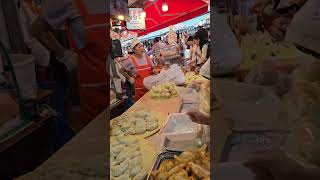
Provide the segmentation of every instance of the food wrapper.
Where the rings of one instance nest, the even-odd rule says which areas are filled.
[[[161,134],[164,135],[185,134],[194,133],[198,133],[198,125],[191,120],[187,114],[183,113],[174,113],[169,116],[167,121],[164,126],[160,131]]]

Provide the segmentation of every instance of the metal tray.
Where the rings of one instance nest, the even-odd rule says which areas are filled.
[[[170,159],[174,159],[174,155],[179,155],[183,152],[175,151],[166,151],[164,152],[163,152],[158,155],[156,160],[153,166],[148,175],[147,180],[151,179],[150,178],[151,172],[157,170],[158,170],[158,169],[163,161],[166,160]]]

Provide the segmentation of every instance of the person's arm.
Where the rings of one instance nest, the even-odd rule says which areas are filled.
[[[133,76],[132,78],[127,72],[129,72],[133,65],[132,64],[131,60],[129,59],[126,60],[122,62],[122,66],[119,71],[129,82],[133,84],[134,82]]]
[[[205,44],[202,49],[201,58],[201,59],[203,63],[207,61],[207,57],[206,59],[207,55],[208,46],[209,45]]]
[[[131,77],[123,67],[121,67],[119,71],[128,81]]]
[[[40,16],[31,24],[31,30],[33,34],[42,44],[43,45],[55,55],[56,57],[61,58],[64,56],[66,49],[61,46],[61,45],[53,35],[50,31],[54,28],[50,26],[44,18]]]

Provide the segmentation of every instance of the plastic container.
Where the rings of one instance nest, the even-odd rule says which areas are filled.
[[[161,135],[169,137],[170,135],[170,139],[175,140],[179,140],[179,138],[183,136],[187,137],[194,138],[194,135],[198,134],[199,130],[199,128],[198,124],[193,122],[186,113],[174,113],[169,116],[167,121],[163,127],[160,131],[160,133]],[[185,139],[186,138],[182,139],[185,140]]]
[[[34,99],[37,97],[37,85],[36,80],[35,65],[35,61],[33,56],[24,54],[10,54],[10,57],[12,62],[16,77],[20,90],[21,95],[23,99],[27,100]],[[13,81],[11,75],[10,74],[11,80],[12,83]]]
[[[163,57],[168,57],[173,56],[177,54],[177,50],[175,45],[170,45],[170,46],[163,48],[160,49],[160,52]]]
[[[224,113],[225,118],[229,119],[233,124],[233,130],[244,131],[269,130],[284,130],[287,126],[286,121],[281,117],[282,113],[282,105],[280,100],[271,89],[263,86],[259,86],[229,81],[215,80],[216,94],[217,99],[222,105],[222,110]]]

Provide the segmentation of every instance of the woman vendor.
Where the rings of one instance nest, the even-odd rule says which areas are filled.
[[[134,39],[130,45],[132,50],[133,50],[134,54],[131,55],[129,59],[123,62],[122,67],[120,70],[120,73],[129,80],[130,83],[134,84],[135,92],[135,99],[136,101],[140,99],[148,90],[144,85],[143,82],[144,78],[145,78],[153,74],[153,69],[155,66],[153,62],[150,59],[145,51],[143,44],[138,40]],[[131,72],[131,76],[129,76],[127,72]]]
[[[197,66],[201,66],[207,61],[208,57],[209,54],[207,54],[209,43],[208,38],[208,34],[207,32],[202,30],[198,30],[195,34],[193,38],[194,44],[198,47],[195,53],[195,55],[197,59]]]

